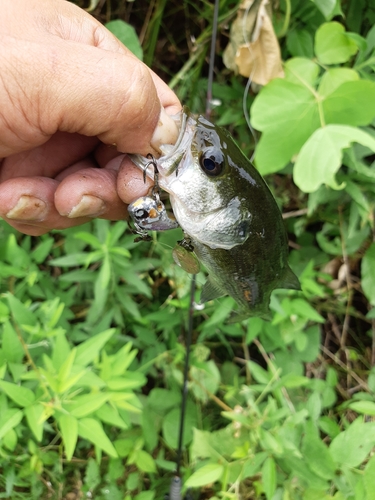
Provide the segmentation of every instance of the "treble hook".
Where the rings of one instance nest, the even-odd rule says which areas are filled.
[[[146,180],[147,169],[152,165],[154,169],[154,185],[152,189],[152,196],[153,196],[155,200],[160,201],[160,197],[159,195],[160,191],[159,182],[159,173],[156,161],[154,157],[151,153],[146,154],[146,158],[150,159],[150,160],[145,166],[143,169],[143,180],[145,184]]]
[[[144,166],[143,171],[143,179],[144,183],[146,182],[146,178],[147,170],[148,169],[150,165],[152,165],[154,169],[154,172],[155,184],[158,184],[158,177],[159,173],[156,161],[154,157],[151,153],[148,153],[145,157],[151,160]]]

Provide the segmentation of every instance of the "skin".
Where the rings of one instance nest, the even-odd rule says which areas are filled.
[[[126,204],[145,194],[150,186],[143,182],[142,174],[123,153],[158,154],[160,143],[174,143],[177,136],[176,126],[170,116],[182,108],[177,98],[164,82],[140,61],[94,18],[66,0],[13,0],[3,4],[0,19],[0,173],[0,216],[21,232],[36,236],[55,228],[64,228],[84,223],[94,217],[116,220],[127,218]]]

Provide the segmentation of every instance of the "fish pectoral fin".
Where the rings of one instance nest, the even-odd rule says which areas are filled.
[[[200,302],[203,303],[212,300],[216,298],[221,297],[227,294],[224,290],[222,290],[218,284],[210,277],[212,276],[208,276],[207,280],[202,289],[201,293]]]
[[[280,285],[280,288],[299,290],[301,290],[301,286],[299,281],[297,277],[294,273],[289,266],[287,266],[283,279]]]

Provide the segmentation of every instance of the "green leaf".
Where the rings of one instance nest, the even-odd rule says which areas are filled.
[[[25,268],[30,265],[30,257],[28,253],[18,243],[15,235],[10,233],[6,246],[6,260],[11,263],[17,267]]]
[[[24,412],[29,426],[38,442],[41,442],[43,435],[43,428],[45,419],[44,416],[44,408],[42,404],[37,403],[27,407]]]
[[[109,395],[104,393],[92,393],[84,395],[75,397],[72,403],[66,404],[66,407],[72,416],[79,418],[84,417],[95,412],[97,410],[103,405],[105,404],[109,397]]]
[[[320,69],[318,64],[311,60],[306,58],[300,57],[296,57],[288,60],[285,64],[285,79],[290,82],[295,84],[314,87],[319,75]]]
[[[10,311],[8,307],[3,300],[2,301],[0,297],[0,321],[3,322],[7,321],[9,318]],[[0,277],[1,275],[1,268],[0,270]],[[13,274],[12,276],[14,276]]]
[[[116,376],[119,376],[124,374],[134,360],[137,355],[138,351],[137,349],[131,350],[132,346],[132,342],[129,342],[123,346],[116,354],[113,358],[113,362],[111,364],[111,373]]]
[[[78,421],[78,435],[85,439],[86,439],[104,451],[109,455],[115,458],[119,457],[112,443],[104,431],[102,426],[100,422],[95,419],[91,418],[84,418]]]
[[[75,234],[74,237],[83,241],[92,247],[93,249],[100,250],[102,249],[102,245],[98,238],[94,235],[90,233],[83,231]]]
[[[52,360],[53,365],[58,372],[69,355],[71,351],[68,341],[64,332],[62,332],[55,337],[55,341],[53,349]]]
[[[166,389],[162,388],[153,388],[148,395],[147,404],[149,406],[157,411],[157,413],[163,414],[175,406],[180,404],[181,400],[181,395],[179,392]]]
[[[2,344],[3,354],[6,362],[11,363],[20,363],[25,355],[24,350],[22,344],[12,326],[10,322],[6,321],[3,326],[2,340]]]
[[[79,345],[78,346],[75,360],[75,364],[82,366],[86,366],[94,360],[98,355],[100,351],[107,341],[112,337],[116,330],[113,328],[105,331],[95,336],[90,338]]]
[[[288,467],[292,472],[292,477],[295,476],[301,480],[312,488],[317,489],[328,489],[328,484],[326,480],[324,480],[311,471],[309,467],[307,462],[301,458],[293,455],[294,454],[289,454],[282,458],[283,460]]]
[[[17,404],[22,407],[26,407],[30,405],[35,401],[35,397],[34,392],[29,389],[28,388],[4,381],[0,381],[0,387],[7,395],[10,398]]]
[[[196,398],[202,401],[207,402],[209,393],[214,394],[217,392],[220,382],[220,373],[217,366],[213,360],[209,360],[201,363],[195,362],[193,366],[191,366],[190,372],[191,384],[191,388]]]
[[[245,479],[253,476],[259,472],[261,468],[263,462],[268,458],[268,454],[265,452],[259,452],[252,457],[245,461],[243,467],[243,478]]]
[[[12,375],[14,383],[18,383],[27,371],[27,365],[22,363],[15,363],[9,362],[7,366],[8,366],[9,371]],[[0,375],[0,379],[4,378],[5,373],[2,375]],[[5,369],[6,371],[6,365],[4,364]]]
[[[225,298],[220,301],[220,307],[216,308],[204,325],[204,328],[212,328],[212,326],[221,323],[226,318],[227,318],[230,313],[233,309],[233,300],[230,296]]]
[[[111,406],[107,404],[103,404],[97,411],[96,409],[95,415],[102,421],[113,426],[123,429],[127,429],[129,427],[124,421],[118,413],[116,409]]]
[[[273,454],[277,455],[281,455],[283,452],[283,446],[278,437],[279,436],[275,436],[270,432],[265,429],[261,428],[258,430],[260,431],[259,438],[261,444],[261,448]]]
[[[131,255],[129,251],[121,247],[114,247],[118,242],[120,238],[126,231],[128,226],[126,222],[122,221],[116,221],[118,222],[112,224],[110,228],[109,239],[109,241],[108,246],[111,247],[111,251],[121,251],[121,252],[125,251],[126,252],[120,254],[129,257]]]
[[[179,428],[179,422],[180,408],[174,408],[164,417],[162,426],[162,430],[163,436],[166,441],[168,446],[173,449],[176,449],[178,444]],[[188,407],[185,417],[185,421],[183,437],[183,445],[185,446],[191,442],[193,435],[193,429],[196,424],[196,417],[192,407]]]
[[[114,443],[115,447],[119,456],[123,458],[129,456],[132,451],[134,447],[134,443],[132,439],[118,439],[114,441]]]
[[[18,436],[15,430],[14,429],[10,429],[4,436],[2,439],[2,444],[9,450],[13,452],[15,449],[17,445],[18,440]]]
[[[295,57],[305,57],[312,58],[314,54],[313,47],[313,39],[311,33],[304,29],[300,29],[296,28],[287,32],[287,47],[290,53]]]
[[[0,439],[2,439],[9,430],[14,428],[18,426],[21,421],[23,417],[23,411],[15,409],[7,409],[9,410],[2,411],[0,419]]]
[[[100,484],[101,480],[100,468],[98,463],[97,462],[94,458],[90,457],[87,464],[86,471],[84,479],[85,484],[90,488],[90,491],[94,491],[96,487]]]
[[[155,492],[153,491],[145,491],[140,493],[134,497],[134,500],[154,500],[155,496]],[[124,499],[127,500],[127,498]]]
[[[72,374],[63,381],[64,382],[59,382],[55,392],[62,394],[68,391],[72,386],[77,385],[78,385],[78,383],[84,376],[87,372],[87,370],[83,369],[76,372],[78,367],[73,366],[72,369]]]
[[[302,447],[302,453],[310,469],[319,476],[324,479],[333,480],[335,475],[336,465],[327,446],[323,443],[315,426],[310,420],[306,424]]]
[[[122,377],[114,377],[107,381],[107,387],[111,390],[115,391],[124,390],[136,389],[145,385],[147,381],[145,375],[139,372],[129,372]]]
[[[329,22],[321,25],[316,32],[315,37],[315,52],[319,60],[323,64],[337,64],[347,62],[358,50],[357,44],[352,39],[346,35],[344,26],[336,22]]]
[[[95,281],[97,276],[97,275],[90,270],[78,269],[73,271],[62,274],[59,278],[60,281],[65,282],[74,282],[74,283],[78,282],[82,284],[83,283],[88,282],[90,283]]]
[[[136,454],[135,461],[136,466],[141,470],[146,473],[152,473],[156,472],[156,467],[155,462],[153,458],[150,454],[143,450],[139,450]]]
[[[287,373],[287,374],[282,377],[281,377],[280,381],[273,386],[274,389],[280,386],[281,387],[289,388],[289,389],[293,388],[302,387],[308,385],[310,381],[309,380],[308,378],[303,376],[291,373]]]
[[[368,462],[364,470],[363,480],[366,493],[366,500],[375,500],[375,455],[373,455]]]
[[[318,8],[327,20],[328,19],[329,19],[334,11],[334,10],[336,6],[336,0],[312,0],[313,2]]]
[[[321,96],[325,97],[333,92],[345,82],[354,81],[358,81],[359,77],[358,73],[352,69],[348,68],[343,68],[331,68],[326,71],[323,75],[319,84],[318,91]]]
[[[121,20],[117,19],[106,23],[106,28],[114,34],[128,49],[132,51],[135,56],[142,60],[143,58],[143,52],[136,32],[132,26],[125,22]]]
[[[248,365],[251,375],[258,383],[263,384],[268,384],[270,381],[272,377],[270,373],[261,367],[259,364],[252,361],[248,361]]]
[[[73,348],[67,356],[65,360],[62,364],[59,370],[58,374],[58,378],[60,383],[63,383],[69,378],[76,354],[76,348]]]
[[[97,278],[97,283],[98,287],[102,290],[106,290],[108,287],[109,282],[111,277],[111,263],[108,255],[105,255],[102,265],[100,268],[99,274]]]
[[[216,463],[211,463],[206,465],[199,469],[190,476],[185,483],[185,487],[199,487],[204,486],[217,481],[222,477],[224,470],[224,466]]]
[[[362,189],[358,185],[347,179],[345,179],[346,191],[356,203],[361,211],[364,218],[367,218],[371,211],[371,207],[369,202],[366,198],[364,194]]]
[[[59,258],[53,259],[48,261],[48,265],[62,267],[70,267],[87,264],[90,260],[90,254],[81,252],[73,253]],[[98,256],[97,261],[100,257]]]
[[[300,316],[307,318],[307,319],[321,323],[324,323],[325,321],[323,317],[305,300],[301,298],[298,298],[293,300],[291,304],[293,311]]]
[[[375,116],[375,82],[360,80],[358,81],[347,81],[343,83],[338,87],[323,100],[322,105],[326,124],[330,123],[343,124],[357,126],[364,126],[371,123]]]
[[[335,421],[328,417],[322,416],[324,417],[319,418],[318,422],[319,428],[331,438],[333,438],[340,434],[340,430],[341,431],[339,426]]]
[[[254,101],[251,109],[252,125],[263,133],[257,147],[255,159],[260,173],[264,175],[275,172],[283,168],[298,151],[320,124],[317,104],[314,95],[308,88],[277,78],[264,87]]]
[[[354,467],[358,467],[365,459],[375,444],[375,423],[364,423],[361,418],[357,418],[348,428],[333,439],[329,448],[331,453],[332,457],[339,466]]]
[[[45,261],[50,252],[52,247],[55,242],[54,238],[48,236],[45,240],[38,244],[32,252],[31,255],[33,259],[36,263],[40,264]]]
[[[265,461],[262,467],[262,483],[264,491],[266,495],[267,500],[271,500],[276,490],[276,465],[274,460],[272,457],[268,457]]]
[[[151,450],[155,449],[159,441],[159,436],[161,425],[162,420],[161,416],[154,411],[147,405],[147,409],[143,411],[141,417],[142,435],[144,439],[147,449]]]
[[[190,448],[190,453],[193,461],[199,459],[206,458],[210,458],[215,461],[220,460],[224,460],[223,456],[229,456],[233,454],[233,450],[239,445],[239,439],[232,433],[232,426],[228,426],[216,431],[209,432],[207,431],[201,431],[195,428],[193,429],[194,433],[193,443]],[[246,449],[245,456],[248,454]]]
[[[302,148],[295,164],[293,175],[295,184],[304,192],[312,192],[317,190],[321,184],[326,184],[336,189],[340,187],[335,180],[335,175],[341,165],[344,148],[348,148],[352,142],[357,142],[375,151],[375,140],[367,133],[353,127],[341,125],[329,125],[314,132],[310,138]]]
[[[252,119],[254,127],[263,132],[256,151],[256,164],[262,174],[275,172],[283,168],[302,147],[320,124],[335,123],[354,125],[365,125],[370,123],[375,115],[375,83],[370,81],[346,81],[324,98],[314,90],[310,81],[314,76],[314,66],[310,66],[301,58],[293,60],[287,73],[287,80],[275,79],[265,86],[255,100],[252,109]],[[324,154],[323,147],[320,154]],[[293,82],[288,80],[293,77]]]
[[[64,444],[65,454],[68,461],[71,460],[75,449],[78,437],[78,422],[76,418],[70,415],[62,414],[58,419],[59,426],[62,438]]]
[[[366,252],[362,260],[361,268],[362,284],[362,288],[365,295],[371,305],[375,306],[375,243],[372,243]]]
[[[366,415],[375,416],[375,403],[371,401],[368,401],[365,400],[361,401],[356,401],[349,404],[349,408],[359,413]]]
[[[4,296],[6,296],[10,309],[15,321],[20,325],[26,325],[35,326],[37,322],[36,317],[20,300],[10,293],[8,293]]]

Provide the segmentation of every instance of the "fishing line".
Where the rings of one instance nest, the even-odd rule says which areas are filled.
[[[212,107],[212,94],[214,71],[215,47],[216,43],[217,33],[218,20],[219,8],[219,0],[215,0],[214,9],[213,22],[213,26],[211,40],[211,44],[209,64],[208,77],[207,91],[206,98],[206,107],[205,116],[208,120],[210,118]]]
[[[176,463],[176,473],[171,482],[169,493],[169,500],[182,500],[181,493],[182,484],[181,475],[181,468],[184,430],[188,390],[188,377],[190,364],[190,360],[192,337],[194,318],[195,301],[194,301],[196,285],[196,274],[193,273],[190,288],[190,298],[188,316],[188,322],[186,336],[186,351],[184,367],[182,397],[178,441],[178,445]],[[214,72],[215,47],[217,35],[218,18],[219,8],[219,0],[215,0],[214,6],[213,25],[211,40],[211,45],[208,74],[205,116],[208,120],[211,114],[212,98],[212,92]],[[190,496],[189,491],[184,500],[189,500]]]

